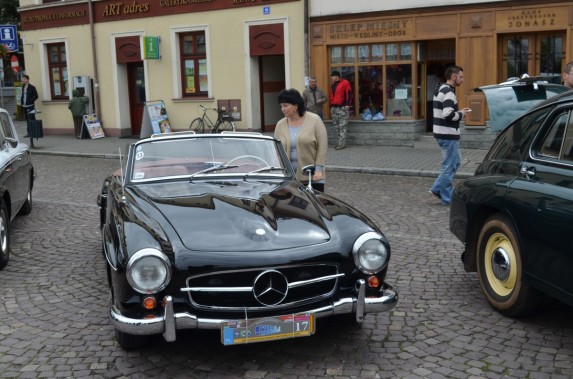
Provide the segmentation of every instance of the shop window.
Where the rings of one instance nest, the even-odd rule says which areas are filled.
[[[355,55],[356,47],[354,46],[346,46],[344,50],[344,63],[354,63],[355,61]]]
[[[181,78],[182,92],[184,97],[204,96],[208,96],[208,75],[206,51],[206,40],[204,31],[198,31],[194,32],[179,33]]]
[[[398,51],[397,44],[393,43],[386,45],[386,61],[394,61],[398,60]]]
[[[413,52],[412,43],[403,43],[375,44],[365,44],[354,46],[335,46],[330,48],[330,70],[337,70],[341,72],[343,78],[351,83],[354,93],[354,105],[351,110],[351,115],[360,116],[364,120],[373,120],[378,121],[387,117],[407,117],[411,118],[415,116],[413,98],[415,96],[421,102],[419,91],[413,97],[412,88],[412,68]],[[354,53],[359,54],[355,58]]]
[[[412,74],[411,64],[402,64],[398,65],[390,65],[386,66],[386,84],[387,106],[387,115],[397,117],[412,116]]]
[[[502,53],[501,58],[500,82],[513,77],[520,77],[524,74],[531,76],[553,76],[556,83],[560,83],[560,78],[562,71],[562,66],[565,62],[565,47],[566,43],[565,34],[550,34],[541,33],[537,34],[506,35],[501,38]]]
[[[359,62],[370,62],[370,46],[368,45],[362,45],[358,47],[358,52]]]
[[[330,63],[333,64],[340,64],[342,61],[342,47],[333,47],[331,50],[330,59]]]
[[[381,62],[383,59],[383,45],[379,44],[374,44],[376,45],[372,45],[372,62]]]
[[[359,113],[364,115],[364,112],[368,111],[366,114],[373,117],[383,111],[383,91],[384,93],[382,71],[381,66],[363,66],[358,68],[359,84]]]
[[[67,61],[65,43],[60,43],[46,44],[47,52],[48,71],[49,75],[51,96],[52,100],[65,100],[69,99],[68,76]]]

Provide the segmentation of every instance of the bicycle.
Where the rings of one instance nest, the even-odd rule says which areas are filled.
[[[223,131],[235,131],[235,125],[232,119],[232,116],[225,111],[221,109],[213,108],[207,108],[202,105],[199,105],[203,111],[203,115],[200,117],[198,117],[191,122],[189,129],[198,133],[204,133],[206,127],[211,129],[212,133],[219,133]],[[212,110],[217,111],[218,118],[214,124],[207,114],[207,110]]]

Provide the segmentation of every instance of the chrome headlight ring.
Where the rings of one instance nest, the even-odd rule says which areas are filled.
[[[146,248],[136,252],[129,260],[126,271],[127,279],[132,288],[136,291],[143,294],[150,294],[159,292],[167,286],[171,278],[171,265],[167,257],[159,250],[152,248]]]
[[[356,267],[365,274],[374,274],[380,272],[388,262],[390,254],[389,247],[381,234],[374,232],[369,232],[360,236],[354,243],[352,251]]]

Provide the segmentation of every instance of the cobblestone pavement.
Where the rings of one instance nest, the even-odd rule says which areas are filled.
[[[361,327],[342,324],[339,320],[318,320],[316,335],[312,337],[235,347],[222,347],[217,331],[188,331],[179,334],[176,343],[166,343],[158,336],[148,348],[127,352],[117,346],[108,317],[108,301],[104,260],[101,254],[96,197],[105,174],[118,166],[117,160],[35,155],[34,162],[38,175],[34,192],[34,208],[30,216],[18,217],[12,225],[12,254],[10,263],[0,274],[0,378],[246,378],[250,379],[291,378],[573,378],[573,309],[548,299],[541,310],[529,317],[517,320],[503,317],[488,306],[480,291],[477,276],[463,271],[459,257],[463,246],[448,231],[448,209],[439,205],[426,191],[432,178],[330,172],[326,190],[365,211],[387,232],[393,251],[387,280],[401,293],[397,307],[387,314],[369,315]]]

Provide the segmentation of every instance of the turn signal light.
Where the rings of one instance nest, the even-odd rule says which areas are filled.
[[[147,297],[143,299],[143,305],[146,309],[150,310],[155,308],[157,304],[156,299],[153,297]]]
[[[374,276],[370,276],[368,279],[368,285],[372,288],[378,288],[380,284],[378,277]]]

